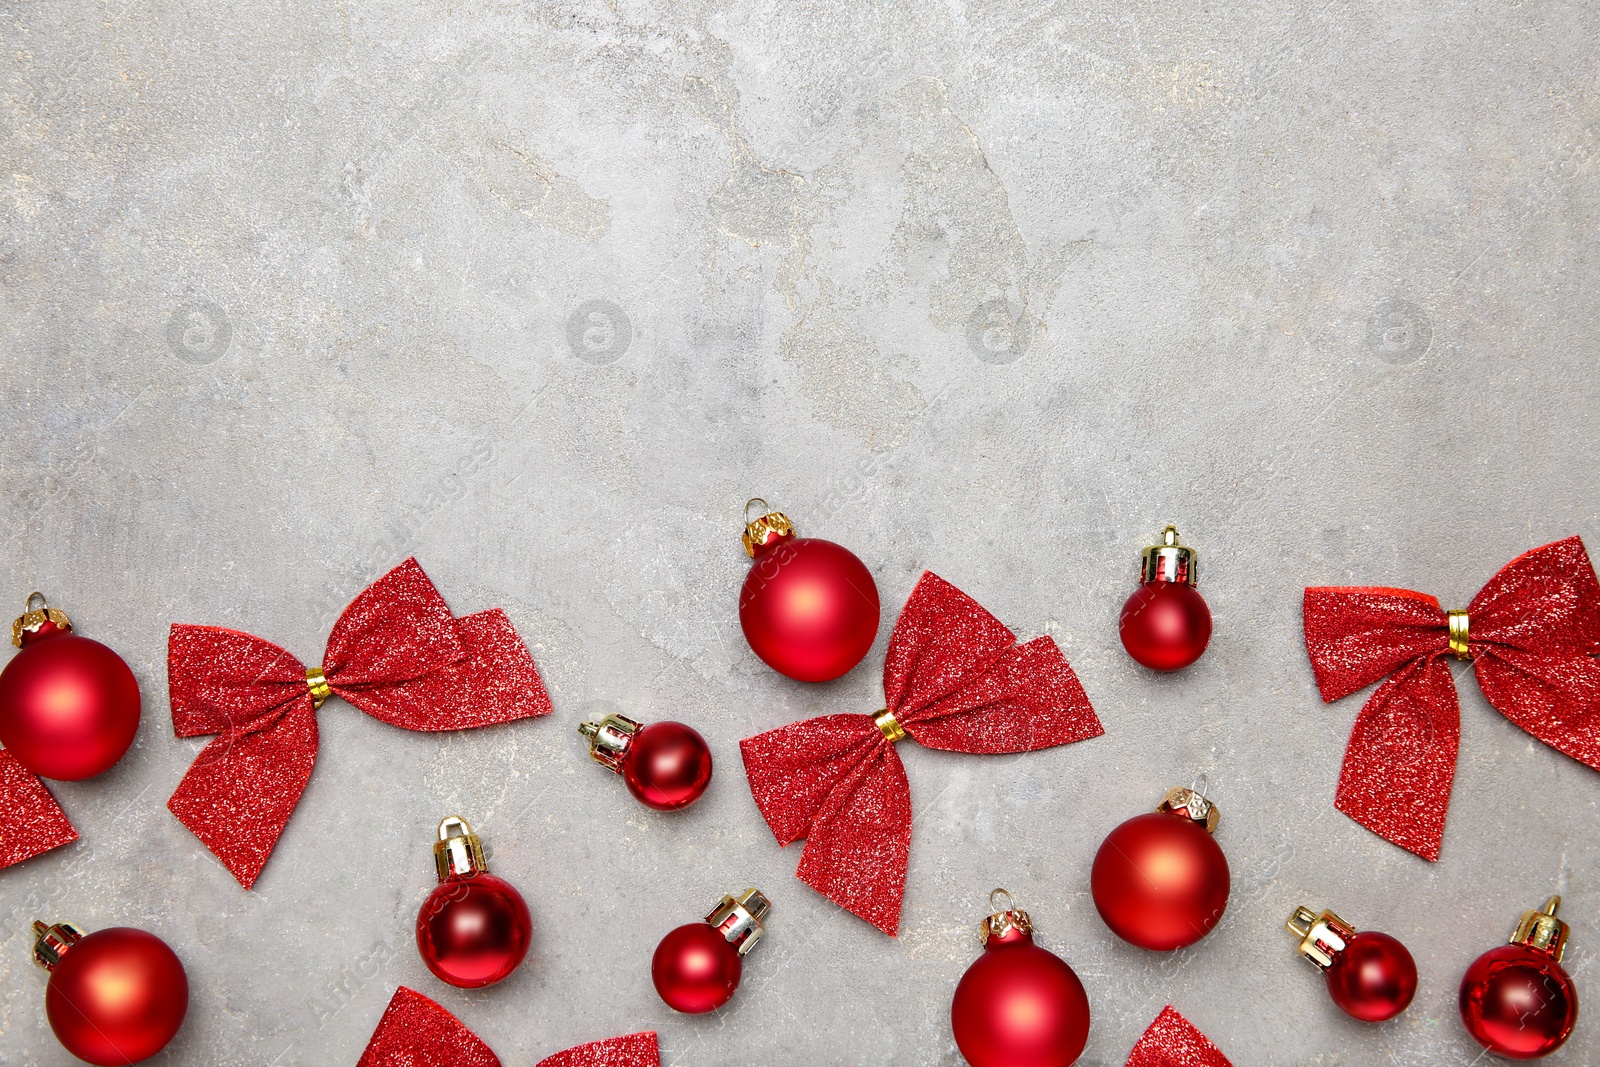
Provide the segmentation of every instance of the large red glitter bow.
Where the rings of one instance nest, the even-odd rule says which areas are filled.
[[[1231,1063],[1207,1037],[1169,1004],[1161,1012],[1133,1048],[1125,1067],[1232,1067]]]
[[[370,716],[412,731],[439,731],[475,728],[550,713],[551,705],[532,658],[504,612],[497,608],[456,619],[415,560],[410,558],[360,593],[334,624],[320,668],[307,669],[284,649],[248,634],[220,627],[173,625],[169,641],[169,688],[176,736],[216,734],[191,767],[167,806],[250,889],[271,853],[309,779],[319,743],[315,712],[327,695],[337,694]]]
[[[431,999],[402,985],[395,993],[356,1067],[503,1067],[498,1057],[452,1014]],[[656,1033],[648,1031],[617,1038],[584,1044],[544,1059],[536,1067],[659,1067],[660,1060]]]
[[[0,812],[6,813],[0,819],[0,870],[79,839],[77,833],[41,779],[9,752],[0,748]]]
[[[895,624],[882,674],[887,706],[879,715],[839,714],[803,721],[741,741],[741,750],[754,799],[781,846],[806,838],[797,876],[837,903],[893,936],[897,931],[909,856],[911,813],[909,785],[894,743],[908,736],[926,747],[977,754],[1019,753],[1075,742],[1104,733],[1079,681],[1053,640],[1046,635],[1019,646],[1013,633],[967,595],[929,571],[924,573]]]
[[[1429,860],[1437,861],[1455,768],[1460,731],[1458,699],[1447,656],[1471,659],[1483,694],[1508,719],[1540,741],[1600,770],[1600,664],[1591,657],[1600,650],[1600,584],[1580,538],[1573,537],[1526,552],[1496,574],[1463,611],[1445,612],[1434,597],[1403,589],[1355,587],[1306,588],[1304,596],[1305,640],[1323,701],[1331,702],[1386,677],[1361,710],[1349,739],[1335,806],[1373,832]]]

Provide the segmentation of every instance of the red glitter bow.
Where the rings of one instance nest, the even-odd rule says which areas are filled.
[[[475,728],[550,713],[551,705],[532,658],[503,611],[495,609],[456,619],[414,559],[409,559],[360,593],[334,624],[320,668],[307,669],[285,650],[245,633],[224,628],[175,624],[170,633],[168,673],[174,727],[178,738],[217,733],[191,767],[167,806],[216,854],[246,889],[251,887],[271,853],[309,779],[319,743],[315,712],[327,695],[337,694],[370,716],[412,731],[439,731]]]
[[[0,820],[0,870],[79,839],[77,833],[41,779],[7,751],[0,749],[0,812],[6,813]]]
[[[926,747],[977,754],[1019,753],[1100,736],[1104,731],[1070,665],[1048,635],[1019,646],[1013,633],[968,596],[931,572],[924,572],[895,625],[882,674],[887,707],[880,715],[842,714],[811,719],[743,740],[741,749],[753,797],[781,846],[806,838],[797,877],[837,903],[891,935],[897,932],[909,856],[911,812],[909,785],[894,743],[908,735]]]
[[[502,1067],[500,1060],[484,1043],[447,1010],[420,993],[402,986],[394,994],[357,1067]],[[617,1038],[585,1044],[544,1059],[537,1067],[659,1067],[660,1061],[656,1033],[648,1031]]]
[[[1348,743],[1336,799],[1336,807],[1375,833],[1431,861],[1438,858],[1456,762],[1460,731],[1458,698],[1447,656],[1471,659],[1483,694],[1509,720],[1542,742],[1600,770],[1600,664],[1591,657],[1600,650],[1600,584],[1580,538],[1573,537],[1524,553],[1496,574],[1463,611],[1445,612],[1434,597],[1409,590],[1359,587],[1307,588],[1304,595],[1305,640],[1323,701],[1330,702],[1385,678],[1360,711]]]
[[[1133,1048],[1125,1067],[1232,1067],[1231,1063],[1207,1037],[1172,1007],[1167,1005]]]

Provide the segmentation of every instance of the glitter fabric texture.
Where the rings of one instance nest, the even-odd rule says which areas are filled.
[[[1134,1047],[1124,1067],[1232,1067],[1231,1063],[1209,1039],[1169,1005],[1165,1007]]]
[[[1017,753],[1075,742],[1104,732],[1077,677],[1051,638],[1044,636],[1019,646],[1013,634],[975,601],[931,572],[923,573],[892,633],[883,674],[887,707],[910,737],[928,747],[977,754]],[[839,714],[803,721],[741,741],[741,750],[754,800],[781,845],[806,839],[797,877],[842,906],[891,935],[897,933],[909,855],[912,820],[909,787],[901,760],[870,714]]]
[[[304,666],[285,650],[248,634],[224,628],[176,624],[169,637],[169,693],[176,736],[217,735],[199,755],[167,805],[248,890],[260,874],[312,773],[318,742],[316,712]],[[442,731],[482,727],[550,713],[551,704],[530,654],[503,612],[495,609],[456,619],[414,559],[410,559],[359,594],[334,625],[322,663],[329,689],[367,714],[388,724],[415,731]]]
[[[425,996],[402,985],[394,995],[357,1067],[501,1067],[501,1062],[489,1048],[449,1012]],[[582,1045],[544,1059],[536,1067],[661,1067],[656,1033],[643,1032]]]
[[[0,868],[7,867],[76,840],[78,835],[41,779],[8,752],[0,750],[0,847]]]
[[[1384,678],[1358,715],[1348,744],[1336,799],[1337,808],[1379,835],[1427,859],[1438,860],[1460,737],[1459,702],[1450,669],[1449,617],[1434,597],[1408,590],[1365,587],[1323,587],[1304,590],[1305,641],[1323,701],[1332,702]],[[1467,606],[1468,646],[1479,685],[1488,701],[1511,721],[1546,744],[1600,770],[1600,665],[1593,657],[1600,652],[1600,584],[1580,538],[1573,537],[1524,553],[1494,576]]]

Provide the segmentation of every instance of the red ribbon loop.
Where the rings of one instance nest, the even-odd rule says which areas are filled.
[[[285,650],[248,634],[226,628],[174,624],[169,639],[169,687],[175,733],[179,737],[217,735],[198,756],[167,806],[224,864],[245,888],[250,888],[262,870],[311,776],[318,744],[316,710],[306,668]],[[503,611],[496,609],[456,619],[415,560],[410,558],[360,593],[335,623],[321,664],[327,688],[375,719],[415,732],[467,729],[547,714],[552,708],[532,658]]]
[[[500,1059],[454,1015],[429,998],[401,985],[392,998],[356,1067],[502,1067]],[[661,1067],[656,1033],[649,1031],[578,1046],[543,1060],[537,1067]]]
[[[0,749],[0,810],[6,814],[0,820],[0,870],[79,839],[77,833],[41,779],[7,751]]]
[[[1330,703],[1384,678],[1362,709],[1349,739],[1335,805],[1371,831],[1429,860],[1437,860],[1454,775],[1460,731],[1459,701],[1451,672],[1450,617],[1433,597],[1407,590],[1363,587],[1306,588],[1303,607],[1306,645],[1322,699]],[[1524,553],[1496,574],[1467,606],[1468,649],[1482,693],[1506,718],[1547,745],[1600,770],[1600,665],[1593,657],[1600,652],[1600,584],[1581,540],[1574,536]]]
[[[1133,1048],[1124,1067],[1233,1067],[1215,1044],[1169,1004],[1161,1012]]]
[[[1020,753],[1097,737],[1104,732],[1078,679],[1052,639],[1044,636],[1019,646],[1014,635],[975,601],[936,575],[924,572],[896,623],[882,674],[888,709],[908,736],[927,747],[976,754]],[[740,747],[753,797],[781,846],[806,839],[797,874],[802,881],[892,936],[897,932],[909,855],[911,816],[909,784],[894,746],[870,714],[838,714],[799,722],[743,740]]]

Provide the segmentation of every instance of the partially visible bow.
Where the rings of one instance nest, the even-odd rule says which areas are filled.
[[[426,996],[401,985],[393,996],[356,1067],[503,1067],[497,1055],[451,1013]],[[545,1059],[536,1067],[661,1067],[656,1033],[648,1031],[581,1045]]]
[[[1083,688],[1054,641],[1046,635],[1019,646],[1013,633],[962,591],[930,572],[924,572],[896,623],[882,673],[887,707],[878,714],[837,714],[800,722],[742,740],[741,750],[754,800],[781,845],[806,839],[797,874],[801,880],[892,936],[897,932],[909,856],[911,817],[909,785],[894,743],[908,737],[927,747],[976,754],[1020,753],[1079,741],[1104,733]]]
[[[1350,734],[1335,806],[1373,832],[1429,860],[1437,861],[1455,768],[1460,732],[1459,702],[1449,664],[1450,656],[1471,661],[1485,698],[1510,721],[1548,745],[1600,770],[1600,665],[1593,657],[1600,652],[1600,584],[1580,538],[1572,537],[1524,553],[1497,573],[1463,610],[1445,611],[1434,597],[1404,589],[1361,587],[1306,588],[1304,596],[1305,641],[1322,699],[1329,703],[1385,678],[1363,707]]]
[[[0,816],[0,870],[78,839],[77,833],[41,779],[7,751],[0,749]]]
[[[1124,1067],[1233,1067],[1215,1044],[1169,1004],[1161,1012],[1133,1048]]]
[[[188,771],[167,806],[224,864],[245,888],[251,887],[271,853],[309,779],[319,744],[315,710],[334,693],[374,718],[413,731],[438,731],[476,728],[550,713],[551,704],[532,658],[503,611],[495,609],[456,619],[414,559],[409,559],[362,591],[335,622],[320,666],[309,669],[277,645],[229,628],[175,624],[170,633],[168,672],[174,729],[178,737],[216,734]]]

